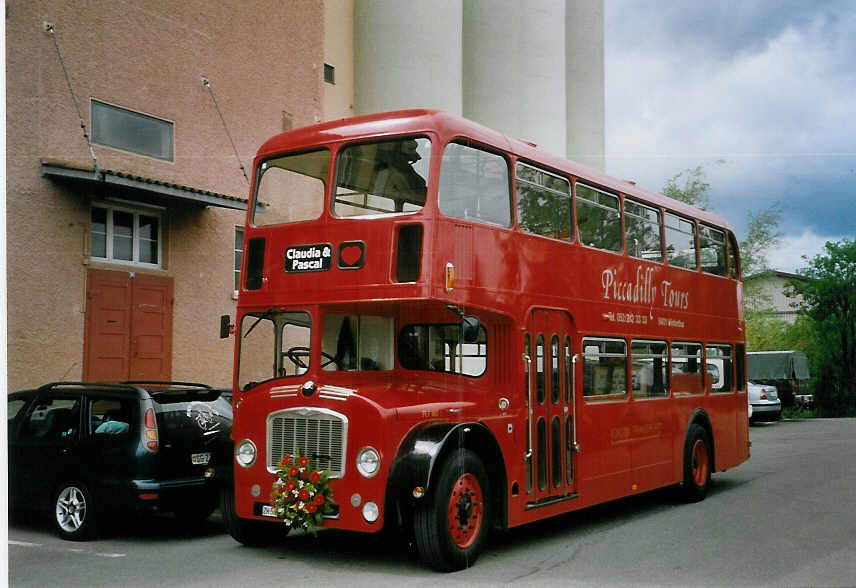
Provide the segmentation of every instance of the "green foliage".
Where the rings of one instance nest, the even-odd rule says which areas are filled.
[[[709,192],[710,184],[704,181],[705,174],[702,166],[700,165],[693,169],[688,168],[675,175],[667,181],[663,189],[663,194],[674,199],[705,209],[710,206],[710,197]]]
[[[767,256],[770,250],[778,246],[782,234],[778,227],[782,214],[780,205],[778,202],[765,209],[756,211],[750,209],[747,234],[747,238],[739,244],[744,277],[768,270],[767,263]]]
[[[810,358],[819,350],[817,326],[812,318],[801,314],[794,323],[774,318],[771,313],[762,311],[752,313],[747,313],[746,321],[747,341],[747,351],[801,350]],[[812,366],[810,361],[810,372]]]
[[[786,289],[786,296],[801,296],[800,310],[815,321],[818,345],[816,373],[815,403],[822,416],[856,416],[856,240],[845,240],[838,242],[827,242],[825,246],[826,253],[812,258],[807,268],[798,272],[808,280],[792,281]]]
[[[781,419],[803,419],[814,418],[817,416],[816,411],[798,407],[782,408]]]

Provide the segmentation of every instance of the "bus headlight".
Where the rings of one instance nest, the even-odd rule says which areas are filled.
[[[252,466],[255,461],[257,452],[256,447],[251,440],[245,439],[238,444],[235,451],[235,458],[238,464],[245,468]]]
[[[356,466],[360,474],[366,478],[370,478],[374,476],[378,473],[380,466],[380,457],[378,453],[374,448],[368,446],[361,449],[357,455]]]

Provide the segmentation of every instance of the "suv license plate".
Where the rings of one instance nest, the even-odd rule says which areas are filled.
[[[203,453],[195,453],[191,455],[191,461],[193,465],[205,465],[209,464],[211,456],[211,452],[205,452]]]
[[[270,505],[263,505],[262,508],[262,516],[269,517],[276,517],[274,510],[274,508]]]

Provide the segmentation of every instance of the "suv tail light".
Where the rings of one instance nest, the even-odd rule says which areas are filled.
[[[144,419],[143,442],[147,450],[155,452],[159,449],[157,424],[153,407],[146,408]]]

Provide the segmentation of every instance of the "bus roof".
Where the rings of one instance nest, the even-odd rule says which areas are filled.
[[[435,132],[446,141],[460,136],[509,152],[522,159],[572,176],[587,183],[632,197],[638,198],[656,206],[661,206],[673,212],[696,218],[702,222],[730,229],[730,224],[719,215],[639,187],[633,181],[616,179],[600,171],[545,152],[525,141],[509,137],[475,122],[443,111],[431,109],[409,109],[360,116],[330,121],[288,131],[276,135],[265,142],[257,152],[257,160],[286,151],[298,150],[321,144],[348,141],[369,137],[378,137],[425,132]]]

